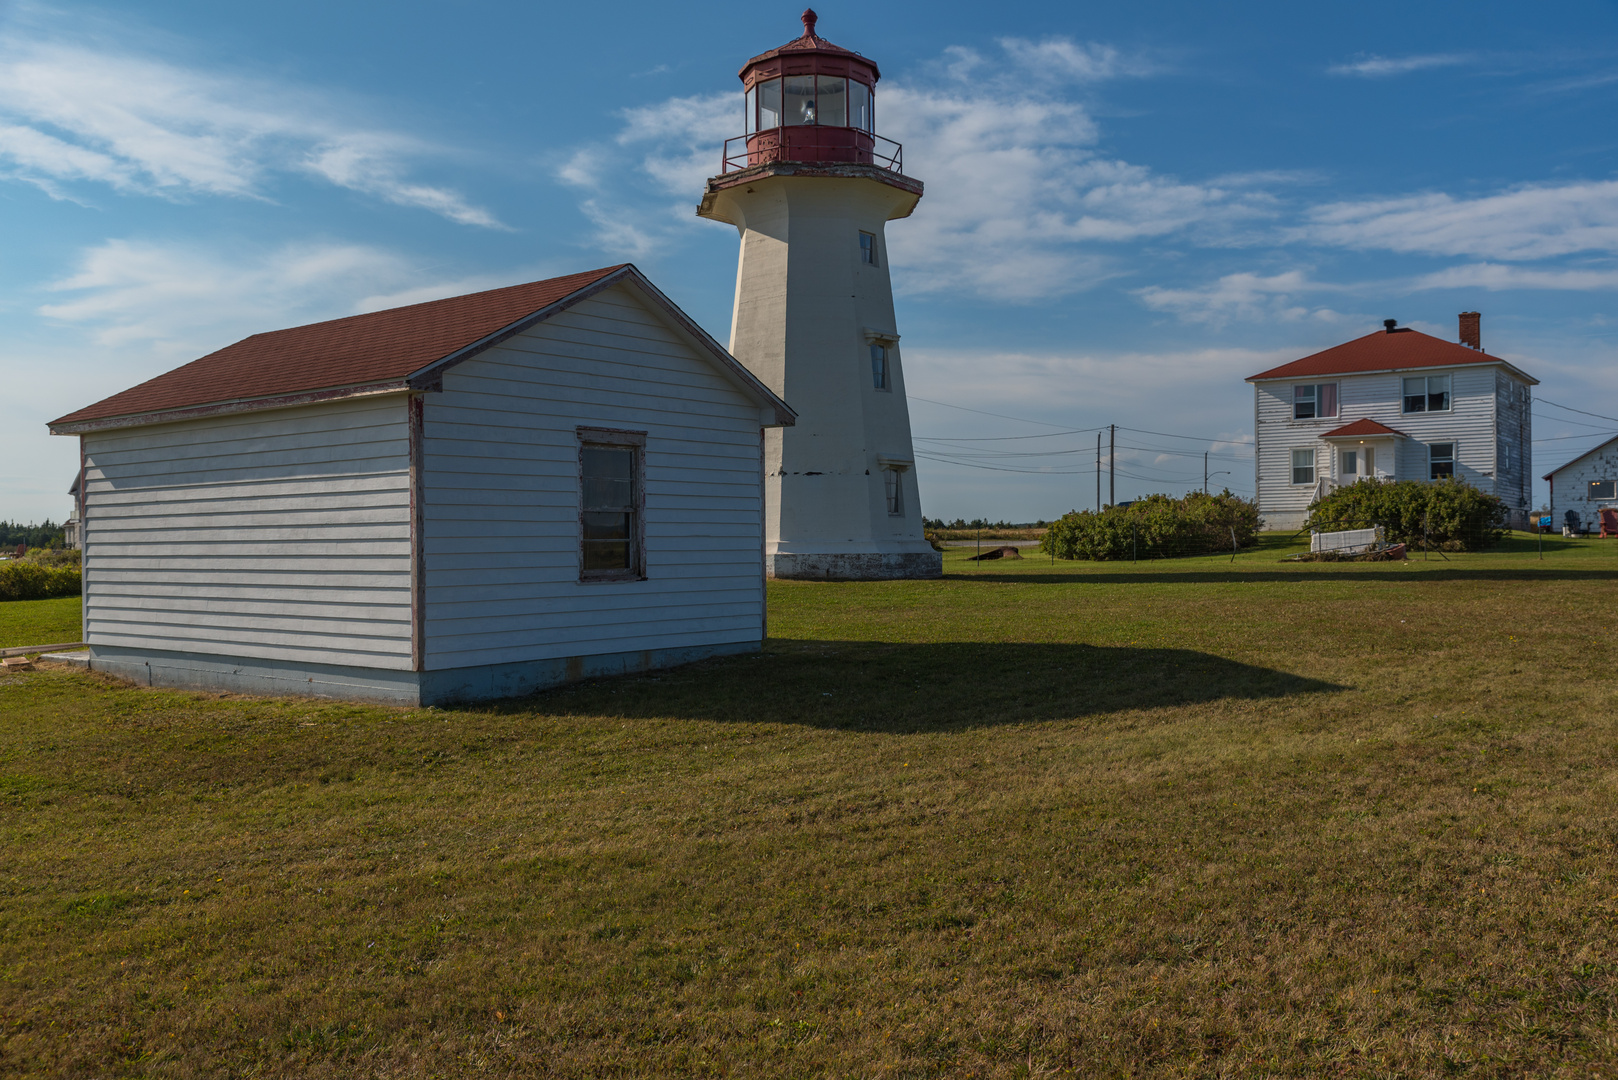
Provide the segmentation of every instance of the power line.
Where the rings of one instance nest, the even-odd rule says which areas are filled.
[[[1618,431],[1607,431],[1582,434],[1578,435],[1531,440],[1534,444],[1585,439],[1594,439],[1618,435]]]
[[[1009,441],[1055,438],[1070,435],[1085,434],[1105,429],[1098,427],[1032,435],[1005,437],[940,437],[912,436],[914,440],[931,441],[962,442],[986,442]]]
[[[1533,402],[1549,405],[1553,407],[1576,413],[1614,422],[1618,422],[1618,417],[1611,417],[1565,406],[1542,398],[1534,398]]]
[[[964,407],[930,399],[907,395],[908,400],[920,401],[945,407],[1021,422],[1051,427],[1063,427],[1063,425],[1017,417]]]

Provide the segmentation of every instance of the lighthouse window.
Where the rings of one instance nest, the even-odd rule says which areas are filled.
[[[764,130],[780,127],[782,123],[782,108],[781,81],[777,78],[760,83],[757,87],[758,93],[758,130]]]
[[[847,80],[840,77],[830,77],[822,75],[817,77],[817,95],[818,123],[824,125],[847,126]]]
[[[745,96],[745,134],[750,135],[757,131],[757,87],[747,89]]]
[[[877,266],[876,239],[874,234],[861,231],[859,236],[861,263],[869,265]]]
[[[849,84],[849,126],[868,131],[874,131],[874,123],[872,115],[872,90],[864,84],[852,79]]]
[[[811,125],[817,123],[815,75],[786,77],[783,81],[785,122],[787,126]]]
[[[889,516],[903,516],[904,512],[902,497],[902,485],[900,481],[900,470],[893,468],[883,469],[887,510]]]
[[[881,390],[889,390],[888,375],[888,358],[885,344],[873,343],[870,347],[873,383],[874,388]]]

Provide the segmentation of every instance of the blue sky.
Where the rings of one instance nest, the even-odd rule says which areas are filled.
[[[879,62],[878,130],[904,143],[906,170],[928,184],[918,213],[888,229],[925,513],[1030,520],[1094,502],[1094,434],[1059,434],[1119,424],[1118,498],[1200,486],[1204,450],[1219,483],[1251,493],[1251,393],[1244,376],[1376,329],[1386,316],[1453,340],[1458,311],[1482,310],[1484,346],[1540,378],[1533,466],[1541,474],[1615,430],[1618,409],[1618,2],[1553,3],[819,4],[821,34]],[[727,338],[735,265],[735,231],[693,216],[703,180],[740,124],[739,65],[799,33],[797,6],[623,4],[151,2],[118,7],[0,2],[0,518],[62,518],[77,442],[45,434],[45,421],[253,332],[631,260],[720,339]]]

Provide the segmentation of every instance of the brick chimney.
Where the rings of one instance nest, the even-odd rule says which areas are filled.
[[[1481,352],[1480,320],[1482,316],[1477,311],[1459,313],[1459,342]]]

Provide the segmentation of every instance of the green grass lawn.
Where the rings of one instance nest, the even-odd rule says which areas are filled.
[[[0,1074],[181,1077],[674,1076],[1592,1076],[1618,1073],[1618,865],[1618,697],[1612,675],[1618,543],[1516,538],[1502,551],[1396,564],[1282,564],[1283,538],[1235,557],[1132,564],[970,563],[952,550],[943,582],[773,584],[767,651],[652,676],[592,683],[480,709],[420,710],[157,692],[61,669],[0,676]]]
[[[77,596],[49,599],[0,602],[0,649],[34,645],[70,643],[81,640],[81,598]]]

